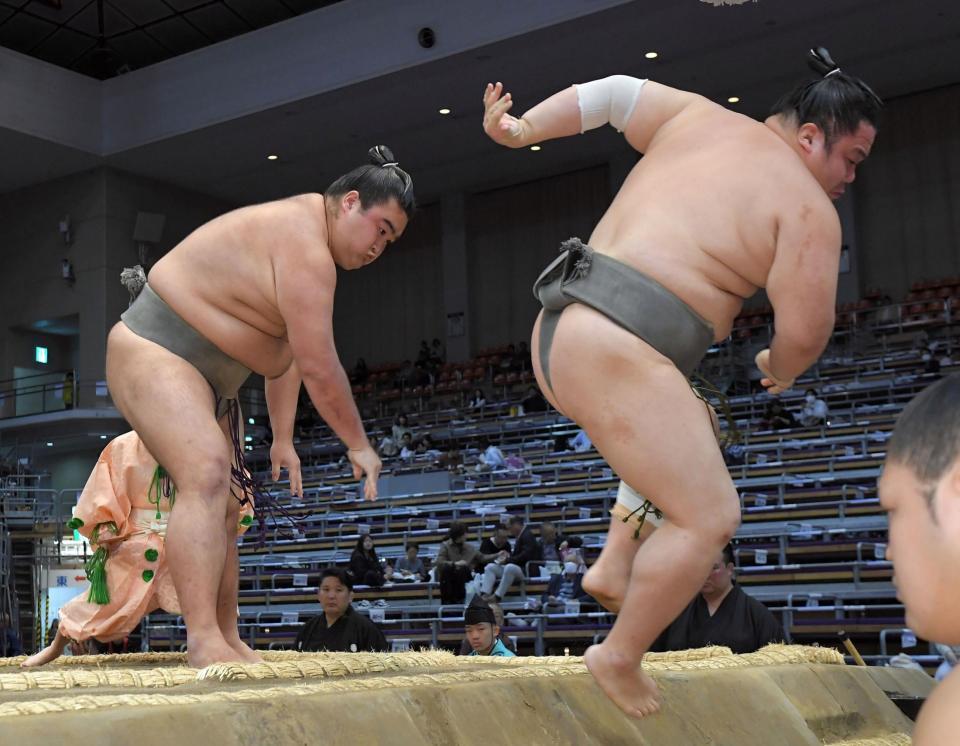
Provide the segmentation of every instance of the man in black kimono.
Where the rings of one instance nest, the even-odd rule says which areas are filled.
[[[353,580],[345,568],[329,567],[322,572],[318,594],[323,613],[308,620],[298,634],[294,646],[296,650],[306,652],[326,651],[331,652],[384,652],[388,650],[387,642],[381,630],[365,616],[354,611],[351,605],[353,598]]]
[[[728,544],[717,558],[700,592],[675,621],[669,625],[651,647],[651,651],[672,651],[716,645],[730,647],[735,654],[753,652],[770,643],[784,640],[781,626],[765,606],[733,584],[734,567],[732,547]]]

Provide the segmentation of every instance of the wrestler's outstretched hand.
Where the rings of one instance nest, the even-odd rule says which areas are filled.
[[[770,366],[770,349],[764,349],[757,354],[755,358],[755,362],[758,368],[764,375],[760,382],[767,392],[774,395],[780,394],[792,387],[794,383],[793,379],[786,380],[775,377],[771,371]]]
[[[275,483],[280,480],[281,469],[287,469],[290,485],[290,491],[292,495],[303,496],[302,485],[301,463],[292,442],[286,442],[274,441],[270,450],[272,473],[272,478]]]
[[[512,106],[513,102],[510,93],[504,94],[502,83],[498,82],[494,84],[487,84],[483,97],[484,109],[483,128],[486,133],[493,141],[506,147],[517,148],[524,146],[527,123],[507,113]]]
[[[364,499],[369,500],[375,500],[377,496],[377,487],[379,475],[382,467],[381,460],[369,444],[365,448],[356,450],[348,449],[348,457],[353,467],[354,477],[359,480],[362,476],[366,477],[364,489]]]

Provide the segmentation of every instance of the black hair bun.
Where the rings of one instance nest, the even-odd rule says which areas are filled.
[[[822,76],[826,76],[831,73],[839,69],[839,67],[831,57],[829,51],[824,47],[817,47],[809,50],[807,57],[807,64],[816,72]]]
[[[399,165],[391,150],[386,145],[378,145],[369,149],[368,153],[371,164],[379,167],[390,166],[394,166]]]

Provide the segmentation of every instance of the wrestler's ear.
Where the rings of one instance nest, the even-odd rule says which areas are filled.
[[[348,212],[361,206],[361,202],[359,192],[356,190],[351,190],[344,194],[341,199],[341,205],[345,213]]]
[[[823,141],[824,138],[822,130],[814,123],[807,122],[801,125],[797,131],[797,137],[798,143],[803,150],[808,153],[813,152],[816,148],[818,140]]]
[[[957,457],[949,468],[945,471],[935,492],[936,505],[935,510],[939,521],[950,533],[957,532],[960,536],[960,457]]]

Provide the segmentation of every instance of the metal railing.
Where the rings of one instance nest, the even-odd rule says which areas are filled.
[[[65,370],[0,381],[0,419],[6,419],[79,409],[100,409],[114,407],[105,381],[87,382],[79,381],[74,370]]]

